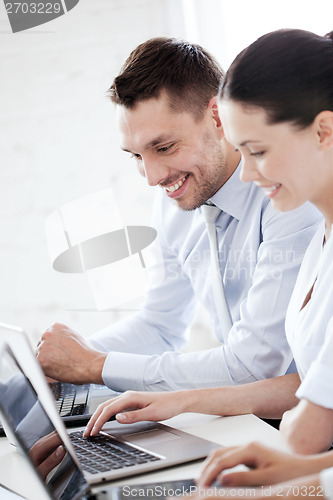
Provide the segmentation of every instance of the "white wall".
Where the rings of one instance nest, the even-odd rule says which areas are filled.
[[[10,32],[3,3],[0,3],[0,147],[1,155],[0,178],[0,278],[0,321],[22,325],[35,337],[54,320],[62,320],[86,332],[90,332],[114,319],[111,313],[79,313],[65,311],[69,307],[89,304],[92,299],[84,278],[56,273],[52,270],[47,251],[44,230],[45,219],[50,212],[67,202],[89,193],[112,187],[118,199],[125,221],[148,223],[153,190],[148,188],[135,172],[135,166],[119,148],[112,106],[104,95],[124,60],[135,46],[149,37],[170,34],[170,7],[182,9],[173,2],[162,0],[81,0],[75,9],[54,21],[29,31],[14,34]]]

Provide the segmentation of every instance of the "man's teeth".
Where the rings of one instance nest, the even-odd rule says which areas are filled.
[[[184,182],[186,178],[186,176],[173,185],[169,186],[164,189],[169,192],[173,192],[177,190],[181,187]]]
[[[276,189],[280,187],[281,184],[277,184],[269,187],[268,186],[263,188],[265,189],[264,190],[269,193],[271,193],[276,190]]]

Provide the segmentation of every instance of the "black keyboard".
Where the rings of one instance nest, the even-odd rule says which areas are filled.
[[[78,415],[83,415],[85,412],[87,406],[90,384],[79,386],[72,384],[51,383],[53,384],[50,384],[54,397],[56,401],[56,405],[60,416],[63,417]],[[85,394],[81,393],[84,389],[86,390]],[[78,397],[78,389],[80,394]]]
[[[92,474],[96,474],[102,472],[106,472],[110,470],[115,470],[136,465],[160,460],[159,457],[119,441],[108,436],[100,436],[84,438],[82,431],[70,432],[70,437],[83,470]]]

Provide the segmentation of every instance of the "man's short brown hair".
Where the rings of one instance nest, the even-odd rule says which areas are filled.
[[[133,108],[137,102],[151,98],[157,98],[162,90],[166,91],[170,99],[170,106],[176,111],[191,111],[198,119],[202,116],[211,98],[218,94],[219,86],[223,77],[223,71],[213,57],[200,46],[172,38],[159,37],[151,39],[139,45],[130,55],[109,90],[109,95],[112,101],[129,109]]]

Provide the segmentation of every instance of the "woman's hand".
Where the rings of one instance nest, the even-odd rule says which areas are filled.
[[[109,420],[111,416],[116,415],[117,422],[124,423],[132,423],[140,421],[157,421],[167,419],[186,411],[186,404],[188,391],[164,392],[151,393],[143,392],[128,391],[113,399],[100,404],[88,423],[84,433],[85,437],[97,435],[105,423]]]
[[[197,500],[205,498],[231,498],[234,500],[244,500],[244,498],[250,498],[253,500],[261,500],[268,497],[271,500],[281,500],[282,497],[287,500],[296,499],[312,499],[316,497],[326,498],[324,494],[324,490],[321,484],[319,473],[295,479],[291,481],[278,484],[274,486],[269,486],[252,488],[246,487],[230,487],[232,488],[217,487],[198,490],[194,495],[183,497],[177,497],[178,500],[185,500],[189,498],[193,500]],[[166,500],[174,500],[174,496]]]
[[[318,472],[323,468],[320,456],[306,456],[286,453],[272,449],[258,443],[251,443],[249,445],[215,450],[210,454],[204,463],[202,472],[197,482],[199,486],[203,488],[208,487],[216,480],[223,486],[231,487],[238,486],[245,486],[269,485],[283,482],[298,477]],[[243,464],[250,468],[246,471],[224,472],[224,471],[238,465]],[[333,456],[331,460],[333,463]]]

